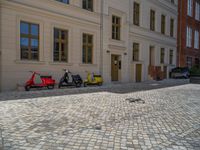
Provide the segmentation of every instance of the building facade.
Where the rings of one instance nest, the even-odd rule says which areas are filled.
[[[200,33],[199,35],[200,29],[200,1],[198,0],[179,0],[179,6],[178,25],[178,48],[177,55],[178,53],[177,62],[178,66],[182,67],[186,67],[186,66],[190,68],[195,65],[200,65],[200,46],[199,48],[200,42]]]
[[[0,6],[1,22],[0,31],[0,87],[2,91],[10,90],[14,90],[19,86],[23,85],[30,75],[29,71],[36,71],[45,74],[51,74],[58,82],[62,74],[62,69],[68,69],[72,72],[80,74],[84,79],[86,76],[86,71],[94,72],[102,75],[104,79],[105,83],[118,82],[139,82],[147,80],[168,78],[168,71],[176,65],[177,29],[177,21],[178,9],[176,0],[127,0],[122,2],[122,0],[42,0],[27,1],[19,0],[0,0]]]

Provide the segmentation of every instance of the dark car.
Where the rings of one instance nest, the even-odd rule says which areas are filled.
[[[185,67],[178,67],[171,70],[171,78],[183,78],[188,79],[190,75],[190,73],[189,68]]]

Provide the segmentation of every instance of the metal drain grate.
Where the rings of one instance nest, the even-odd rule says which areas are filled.
[[[128,103],[139,103],[144,104],[146,102],[140,98],[127,98],[126,100],[130,102]]]

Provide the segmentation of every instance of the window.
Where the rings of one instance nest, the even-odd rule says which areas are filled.
[[[93,59],[93,35],[87,34],[84,33],[83,36],[83,42],[82,57],[82,62],[86,64],[92,64],[93,60],[92,57]]]
[[[160,57],[160,63],[163,64],[164,64],[165,54],[165,49],[163,48],[161,48]]]
[[[164,34],[165,34],[165,15],[161,15],[161,33]]]
[[[69,4],[69,0],[55,0],[63,3]]]
[[[174,19],[171,18],[170,21],[170,36],[173,37],[174,35]]]
[[[54,52],[53,50],[54,61],[61,62],[68,62],[68,32],[69,31],[65,30],[54,28]]]
[[[121,25],[120,21],[121,23],[120,19],[121,21],[120,17],[114,16],[112,16],[112,39],[119,40],[120,40],[120,34],[121,30],[120,32],[121,28],[120,30],[121,26],[120,23]]]
[[[134,10],[133,14],[134,12],[133,17],[134,17],[133,20],[133,24],[139,26],[140,18],[140,4],[135,2],[134,3]]]
[[[82,0],[82,8],[88,10],[89,11],[93,11],[93,0]]]
[[[199,58],[195,58],[195,65],[199,67],[200,63],[200,62]]]
[[[195,15],[195,19],[199,21],[200,21],[200,2],[198,1],[196,2]]]
[[[21,59],[30,60],[39,60],[39,26],[38,24],[30,23],[22,21],[20,23],[20,43],[21,55]]]
[[[186,35],[187,33],[186,37],[187,41],[186,39],[186,46],[188,47],[192,47],[192,28],[188,27],[187,28],[187,32]]]
[[[190,68],[192,67],[192,57],[187,57],[187,61],[186,64],[187,62],[187,67]]]
[[[199,49],[199,31],[195,30],[194,39],[194,47],[195,49]]]
[[[173,50],[170,50],[169,59],[169,64],[171,64],[172,66],[173,62]]]
[[[150,30],[155,31],[155,11],[154,10],[150,10]]]
[[[139,43],[133,43],[133,61],[139,61]]]
[[[190,17],[194,16],[192,15],[193,7],[192,9],[193,5],[193,0],[187,0],[187,12],[188,16],[192,16]]]

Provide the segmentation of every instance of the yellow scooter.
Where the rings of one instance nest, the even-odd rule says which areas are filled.
[[[97,75],[93,73],[88,72],[89,71],[86,71],[87,73],[87,78],[84,82],[84,87],[86,87],[88,85],[96,85],[101,86],[103,83],[103,79],[101,75]]]

